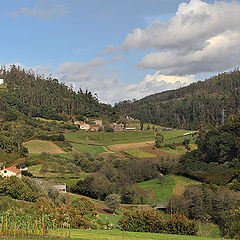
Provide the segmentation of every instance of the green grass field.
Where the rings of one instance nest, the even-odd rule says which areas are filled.
[[[0,89],[6,89],[7,87],[7,85],[5,84],[0,84]]]
[[[167,174],[164,182],[162,185],[159,179],[151,179],[151,180],[139,183],[138,186],[143,189],[148,191],[150,199],[150,203],[167,203],[174,194],[179,194],[183,193],[185,185],[186,186],[192,184],[199,184],[200,182],[192,180],[188,178],[180,176],[169,174],[168,176]]]
[[[141,150],[137,148],[134,148],[130,149],[125,149],[124,152],[132,156],[139,158],[152,158],[157,156],[154,154],[148,153]]]
[[[154,133],[153,131],[149,131],[125,132],[126,131],[120,132],[88,132],[79,131],[75,132],[65,133],[64,135],[67,141],[78,143],[89,143],[97,145],[103,145],[107,146],[117,144],[134,143],[141,142],[150,141],[154,140]]]
[[[131,232],[122,231],[118,230],[88,230],[72,229],[71,232],[71,238],[81,240],[140,240],[138,239],[145,240],[223,240],[222,238],[204,237],[193,236],[175,235],[165,234],[153,233]]]
[[[82,153],[88,153],[93,157],[95,157],[97,154],[111,152],[108,149],[103,146],[97,145],[93,145],[81,144],[74,143],[70,144],[72,145],[74,150]]]
[[[28,150],[30,154],[41,154],[42,152],[46,152],[54,154],[57,153],[65,153],[61,148],[54,143],[50,141],[38,140],[30,140],[32,141],[25,142],[24,145]]]
[[[52,179],[56,182],[66,183],[68,187],[70,187],[78,181],[83,179],[88,176],[88,173],[84,173],[84,172],[77,174],[70,173],[60,174],[59,172],[49,171],[43,175],[43,174],[39,172],[42,166],[42,164],[37,164],[39,165],[34,165],[29,167],[28,170],[31,173],[36,177],[40,177],[41,178],[43,177],[47,180]]]

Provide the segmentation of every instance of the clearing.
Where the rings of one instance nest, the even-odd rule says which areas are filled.
[[[167,203],[173,195],[179,195],[183,193],[185,188],[185,186],[192,184],[200,184],[200,182],[181,176],[173,175],[174,174],[170,174],[165,176],[165,181],[164,179],[163,184],[160,179],[156,178],[157,179],[152,179],[138,184],[139,187],[145,190],[149,193],[150,202],[151,204],[156,203]]]
[[[32,141],[25,142],[24,145],[28,150],[30,154],[40,154],[44,152],[51,153],[51,154],[60,153],[67,153],[64,151],[58,146],[54,143],[50,141],[40,140],[30,140]]]

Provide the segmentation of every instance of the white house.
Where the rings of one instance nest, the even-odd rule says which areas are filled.
[[[0,79],[0,85],[3,84],[3,79]]]
[[[20,170],[14,167],[8,167],[10,168],[6,168],[0,171],[0,174],[4,177],[17,176],[19,178],[23,177],[22,176],[22,170]]]
[[[89,130],[90,129],[90,125],[85,123],[81,123],[83,124],[80,124],[80,129],[85,130]]]

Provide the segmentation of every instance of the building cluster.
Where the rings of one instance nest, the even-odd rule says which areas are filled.
[[[74,124],[76,126],[81,130],[90,131],[99,131],[100,128],[104,128],[103,121],[101,120],[94,120],[92,125],[84,122],[79,121],[75,121]],[[124,127],[126,126],[122,123],[113,123],[106,125],[111,128],[115,131],[134,130],[132,131],[136,130],[136,127]],[[127,117],[132,119],[130,120],[134,120],[133,118],[129,117]]]

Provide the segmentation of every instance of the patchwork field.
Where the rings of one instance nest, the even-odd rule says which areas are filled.
[[[126,149],[123,151],[129,155],[139,158],[153,158],[157,156],[156,154],[149,153],[141,150],[141,149],[136,148],[132,148],[130,149]]]
[[[162,184],[160,180],[161,179],[152,179],[148,181],[142,182],[138,184],[139,187],[145,190],[149,193],[149,197],[151,201],[152,205],[154,203],[167,203],[174,194],[177,195],[182,194],[184,191],[184,187],[191,184],[200,184],[200,182],[192,180],[188,178],[180,176],[169,174],[170,175],[166,175],[165,180]]]
[[[38,140],[30,140],[32,141],[25,142],[24,145],[28,150],[30,154],[40,154],[44,152],[55,154],[56,153],[67,153],[64,151],[58,146],[54,143],[50,141]]]
[[[90,143],[96,145],[104,145],[106,146],[118,144],[135,143],[140,142],[153,141],[154,139],[154,132],[152,131],[148,131],[124,132],[126,131],[120,132],[90,132],[79,131],[75,132],[65,133],[64,135],[67,141],[81,143],[79,142],[90,144]]]

